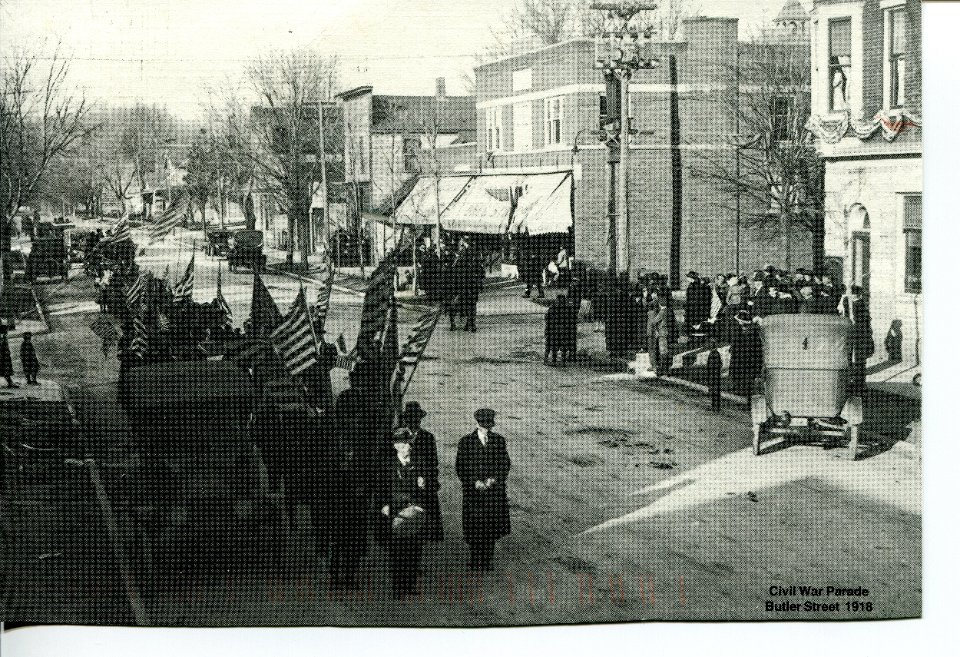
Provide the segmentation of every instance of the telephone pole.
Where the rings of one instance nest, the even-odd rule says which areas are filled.
[[[630,274],[632,263],[629,181],[630,136],[639,133],[630,122],[629,83],[635,71],[656,68],[660,62],[647,56],[647,46],[653,33],[653,27],[649,22],[641,28],[633,24],[638,13],[656,10],[656,4],[621,2],[596,2],[591,5],[592,9],[605,12],[605,26],[595,41],[596,67],[602,70],[607,84],[607,117],[603,127],[607,134],[609,175],[608,182],[609,255],[608,266],[611,274]],[[616,170],[619,163],[619,177]]]

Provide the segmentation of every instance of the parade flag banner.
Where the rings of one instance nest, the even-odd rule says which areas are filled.
[[[150,230],[150,240],[155,241],[163,238],[172,232],[178,223],[183,219],[186,208],[186,203],[182,197],[177,202],[171,205],[159,215]]]
[[[394,278],[396,270],[392,254],[387,254],[372,274],[365,293],[361,316],[361,320],[355,349],[360,358],[374,358],[380,351],[381,344],[377,344],[377,336],[383,337],[382,333],[388,319],[387,315],[394,298]]]
[[[253,331],[259,335],[268,335],[283,320],[283,316],[259,274],[254,271],[253,289],[250,318]]]
[[[334,275],[332,263],[329,257],[326,257],[324,270],[320,285],[316,302],[313,308],[313,321],[316,330],[322,331],[324,327],[326,317],[329,311]]]
[[[146,272],[141,272],[128,289],[126,293],[127,308],[133,309],[140,301],[146,286],[146,280],[147,276]]]
[[[300,291],[286,317],[280,325],[270,334],[274,347],[290,374],[294,375],[298,374],[316,363],[318,358],[317,344],[303,287]]]
[[[114,227],[112,233],[104,237],[100,243],[101,246],[119,243],[131,239],[131,234],[129,224],[127,217],[122,217]]]
[[[182,302],[191,300],[194,286],[195,254],[191,254],[191,258],[185,271],[181,279],[173,289],[173,298],[174,302]]]
[[[130,346],[130,351],[142,359],[146,358],[148,350],[148,336],[146,326],[142,318],[139,314],[133,317],[132,324],[133,328]]]
[[[222,267],[218,265],[216,295],[213,301],[214,305],[220,308],[225,314],[227,325],[232,325],[233,319],[233,315],[232,310],[223,295],[222,288]]]
[[[442,309],[437,307],[422,315],[414,326],[400,349],[399,357],[394,374],[395,403],[400,403],[410,383],[413,373],[416,369],[423,355],[442,314]]]

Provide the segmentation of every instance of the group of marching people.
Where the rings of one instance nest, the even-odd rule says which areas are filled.
[[[424,546],[444,539],[439,492],[441,487],[437,438],[422,425],[427,413],[416,400],[408,402],[394,419],[389,398],[379,386],[375,363],[359,362],[350,373],[350,386],[339,394],[333,407],[320,415],[318,430],[299,434],[305,437],[289,455],[287,499],[309,505],[318,556],[328,564],[330,589],[347,592],[362,590],[361,571],[373,541],[381,544],[388,559],[393,596],[404,600],[423,591],[419,584]],[[459,440],[455,469],[463,488],[462,531],[470,551],[469,569],[479,572],[490,570],[496,541],[511,531],[506,485],[511,463],[503,436],[493,431],[496,413],[489,409],[478,409],[474,415],[476,428]],[[262,428],[275,439],[276,425]]]
[[[420,247],[418,255],[421,285],[429,301],[443,307],[448,314],[450,331],[458,330],[457,319],[463,319],[463,331],[476,332],[477,307],[485,276],[485,265],[484,258],[477,247],[471,245],[467,238],[461,238],[454,249],[447,243],[442,243],[439,251],[426,247]]]

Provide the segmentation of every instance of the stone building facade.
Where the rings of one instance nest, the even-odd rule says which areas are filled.
[[[923,316],[921,267],[922,203],[922,167],[921,0],[860,0],[843,2],[816,0],[812,13],[812,112],[810,126],[818,138],[818,148],[825,161],[826,252],[849,285],[859,285],[867,290],[877,351],[874,363],[889,361],[891,356],[884,347],[886,335],[893,329],[905,364],[919,366]]]

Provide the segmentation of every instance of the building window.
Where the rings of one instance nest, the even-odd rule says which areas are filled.
[[[888,10],[886,22],[888,58],[887,62],[889,86],[887,98],[890,108],[900,108],[904,106],[905,100],[906,54],[906,9],[902,6]]]
[[[921,293],[922,289],[922,197],[918,195],[909,195],[904,197],[904,231],[905,253],[905,291],[909,293]]]
[[[545,99],[545,145],[562,144],[561,138],[562,132],[562,103],[560,97]]]
[[[848,109],[849,95],[849,83],[851,71],[851,18],[846,18],[830,20],[828,24],[829,30],[828,38],[829,42],[829,74],[830,110],[841,110]]]
[[[418,169],[418,160],[417,155],[421,141],[417,138],[403,138],[403,163],[404,171],[408,173],[416,173]]]
[[[512,109],[513,127],[513,151],[527,151],[531,150],[533,145],[532,132],[533,128],[532,123],[532,102],[522,102],[514,105]]]
[[[604,128],[608,118],[607,97],[603,94],[599,94],[599,128],[601,131],[605,129]]]
[[[486,126],[487,136],[486,145],[488,151],[499,151],[503,149],[503,109],[501,105],[487,110],[486,115]]]
[[[532,68],[527,68],[513,72],[513,85],[512,87],[514,92],[521,91],[526,91],[532,88]]]
[[[786,96],[775,96],[771,98],[771,121],[772,139],[777,142],[782,141],[786,141],[790,139],[790,132],[793,103],[793,98]]]

